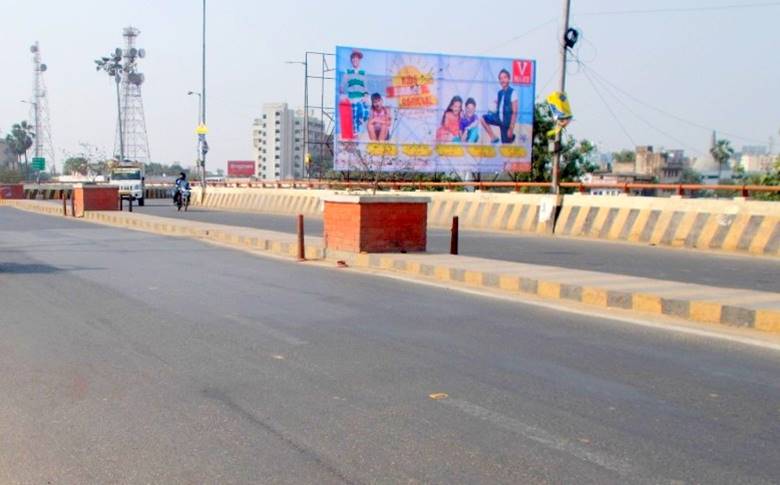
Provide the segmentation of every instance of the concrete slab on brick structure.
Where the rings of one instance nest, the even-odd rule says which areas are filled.
[[[427,218],[429,198],[377,195],[336,195],[324,198],[324,236],[326,248],[335,251],[378,253],[395,252],[421,252],[427,249]]]
[[[114,211],[118,210],[118,187],[114,186],[95,186],[82,184],[74,186],[74,208],[76,217],[83,217],[86,211]]]

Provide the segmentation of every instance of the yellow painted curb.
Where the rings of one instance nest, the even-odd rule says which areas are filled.
[[[464,283],[477,286],[482,286],[482,272],[474,271],[470,271],[466,270],[464,274]]]
[[[543,298],[556,299],[560,299],[560,293],[561,285],[558,283],[542,281],[538,281],[537,295]]]
[[[768,332],[780,332],[780,311],[772,310],[757,310],[755,318],[755,329]]]
[[[689,305],[689,318],[695,321],[705,323],[720,324],[721,318],[722,305],[717,303],[696,301],[691,301]]]
[[[603,307],[608,307],[608,296],[607,291],[597,288],[587,287],[583,287],[582,290],[581,302],[585,304]]]
[[[499,277],[499,289],[507,291],[520,291],[520,278],[516,276],[506,276],[504,275]]]
[[[662,312],[662,307],[661,298],[657,296],[637,293],[633,295],[632,302],[633,310],[643,312],[661,314]]]

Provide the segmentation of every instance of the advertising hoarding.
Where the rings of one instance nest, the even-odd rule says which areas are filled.
[[[386,51],[349,47],[337,47],[335,154],[334,166],[335,170],[367,170],[459,173],[472,172],[521,172],[530,170],[533,134],[536,64],[534,60],[459,56]]]
[[[227,173],[228,177],[250,177],[255,175],[255,161],[227,161]]]

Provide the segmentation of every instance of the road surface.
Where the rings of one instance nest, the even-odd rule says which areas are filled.
[[[777,352],[482,297],[353,272],[259,257],[186,239],[176,239],[0,208],[0,483],[601,483],[777,483],[780,479],[780,358]]]
[[[603,272],[720,287],[747,289],[770,292],[780,292],[780,259],[762,258],[747,256],[707,253],[685,250],[581,239],[463,230],[460,234],[460,254],[485,258]],[[157,199],[138,211],[154,215],[257,228],[291,233],[296,231],[295,217],[290,216],[220,211],[192,208],[189,212],[178,214],[172,205]],[[449,252],[450,235],[448,230],[428,229],[429,252]],[[322,236],[322,219],[313,217],[306,217],[306,234]]]

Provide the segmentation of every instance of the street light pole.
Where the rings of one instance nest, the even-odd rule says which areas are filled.
[[[566,79],[567,59],[568,47],[566,43],[566,36],[569,29],[569,17],[571,0],[564,0],[563,5],[563,17],[564,21],[563,34],[559,37],[560,47],[560,69],[559,92],[565,94]],[[552,172],[552,190],[554,194],[560,194],[560,189],[559,170],[561,158],[562,136],[562,130],[558,130],[554,142],[554,154]]]
[[[201,125],[203,123],[202,118],[202,95],[200,92],[190,91],[186,94],[191,95],[198,95],[198,111],[196,127]],[[196,162],[200,167],[201,160],[200,139],[199,135],[196,139]]]
[[[203,0],[202,5],[202,85],[200,98],[200,116],[202,125],[206,125],[206,0]],[[202,143],[200,147],[202,173],[201,188],[201,201],[205,200],[206,182],[206,158],[207,150],[206,135],[202,135]]]

